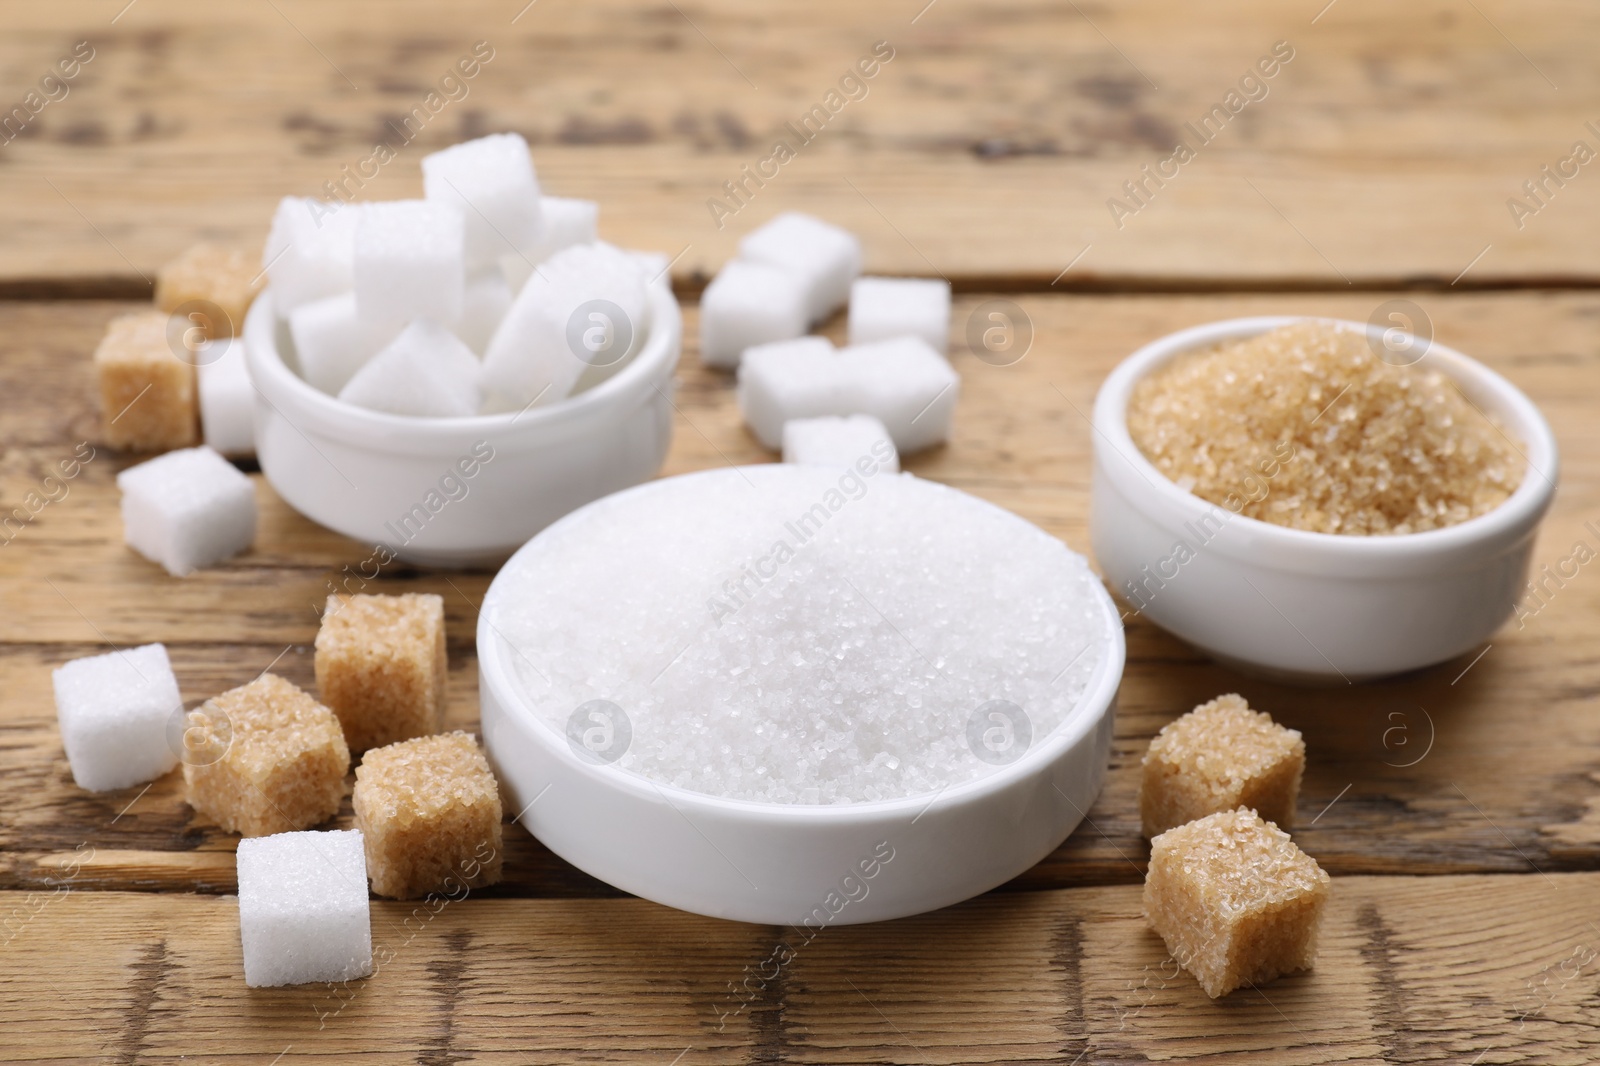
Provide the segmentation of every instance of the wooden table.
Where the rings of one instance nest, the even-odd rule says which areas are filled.
[[[9,108],[82,39],[95,57],[0,153],[0,500],[9,511],[81,442],[99,438],[87,359],[107,319],[146,298],[155,267],[198,237],[259,243],[275,199],[342,179],[409,115],[422,129],[358,194],[369,199],[416,195],[421,153],[488,130],[525,133],[549,191],[600,199],[606,237],[672,254],[689,324],[669,473],[772,458],[739,425],[727,377],[697,366],[693,295],[747,229],[781,209],[813,210],[862,234],[871,271],[948,276],[956,284],[955,335],[983,300],[1014,300],[1036,333],[1024,360],[997,368],[956,347],[964,391],[952,441],[908,468],[1002,504],[1085,550],[1090,406],[1098,381],[1132,347],[1180,326],[1241,314],[1306,312],[1362,319],[1398,293],[1421,305],[1439,337],[1509,376],[1545,410],[1563,447],[1563,487],[1536,548],[1539,567],[1600,543],[1600,342],[1600,177],[1573,163],[1560,186],[1546,177],[1581,141],[1600,148],[1600,78],[1591,56],[1600,10],[1574,0],[1512,5],[1507,0],[978,3],[584,3],[575,0],[231,4],[63,2],[10,9],[0,47],[0,103]],[[165,641],[190,704],[273,668],[309,686],[316,605],[337,572],[371,550],[301,519],[260,482],[263,519],[255,550],[220,568],[174,581],[121,545],[113,475],[133,461],[101,447],[69,488],[0,547],[0,1059],[38,1061],[803,1062],[1112,1062],[1147,1061],[1582,1063],[1600,1061],[1600,577],[1583,568],[1538,613],[1459,661],[1382,684],[1313,690],[1280,687],[1227,671],[1135,615],[1108,784],[1083,826],[1039,866],[983,899],[906,921],[826,930],[771,981],[745,977],[791,931],[703,919],[620,895],[509,827],[505,883],[405,925],[411,905],[374,902],[374,939],[395,961],[342,999],[319,987],[250,991],[242,982],[231,837],[191,814],[172,775],[146,789],[93,795],[73,787],[55,724],[48,672],[66,659],[136,642]],[[1295,837],[1336,879],[1317,969],[1210,1002],[1139,919],[1138,759],[1154,731],[1197,702],[1233,689],[1305,734],[1310,756]],[[881,40],[895,57],[719,229],[707,204]],[[491,574],[392,569],[381,588],[440,592],[448,606],[451,726],[477,725],[474,614]],[[1294,57],[1162,186],[1109,208],[1281,40]],[[494,52],[476,77],[415,110],[477,40]]]

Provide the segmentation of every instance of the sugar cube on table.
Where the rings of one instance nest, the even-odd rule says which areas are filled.
[[[481,356],[486,350],[490,339],[511,305],[513,294],[504,274],[498,266],[468,280],[465,287],[462,314],[452,330],[474,353]]]
[[[1268,714],[1254,711],[1238,694],[1226,694],[1201,705],[1164,727],[1152,741],[1143,759],[1140,798],[1143,833],[1147,837],[1204,816],[1245,806],[1284,828],[1291,827],[1305,760],[1305,746],[1300,733],[1277,725]]]
[[[189,729],[212,739],[193,746],[198,753],[183,759],[186,803],[228,831],[252,837],[309,828],[335,815],[342,803],[351,753],[334,712],[288,681],[268,672],[253,681],[218,695],[188,714]]]
[[[438,732],[443,717],[446,658],[443,601],[437,594],[407,594],[397,595],[335,594],[329,597],[315,642],[315,670],[320,696],[337,715],[350,746],[356,752]]]
[[[311,198],[285,197],[277,207],[262,255],[261,266],[268,273],[275,312],[283,317],[300,305],[345,291],[352,286],[355,231],[366,206],[322,201]]]
[[[470,733],[454,732],[409,740],[368,751],[357,768],[353,802],[357,824],[364,836],[368,872],[374,893],[398,899],[413,899],[433,892],[453,896],[463,887],[482,887],[499,881],[502,869],[501,804],[496,780],[483,753]]]
[[[939,353],[946,353],[948,348],[951,294],[949,281],[912,278],[864,277],[855,280],[851,286],[848,316],[848,341],[853,345],[892,339],[901,336],[917,336]]]
[[[358,830],[317,832],[287,832],[240,841],[236,854],[240,927],[246,985],[252,987],[347,981],[372,973],[371,926],[362,833]]]
[[[849,415],[794,419],[784,422],[782,430],[783,462],[839,468],[853,467],[859,460],[866,459],[878,469],[899,472],[898,457],[888,431],[881,421],[869,415]]]
[[[179,577],[215,564],[242,552],[254,542],[257,512],[253,482],[208,446],[174,451],[129,468],[117,475],[125,540],[135,551]]]
[[[802,213],[788,212],[779,215],[746,236],[739,242],[739,258],[781,268],[797,275],[804,288],[808,323],[817,323],[825,319],[846,302],[852,281],[861,273],[863,257],[860,241],[849,231]]]
[[[423,157],[421,162],[426,200],[448,206],[459,212],[465,223],[464,255],[467,268],[477,271],[495,264],[501,255],[534,251],[541,232],[541,196],[527,143],[519,133],[500,133],[463,142]]]
[[[570,246],[541,264],[520,291],[487,346],[481,379],[485,413],[514,411],[552,403],[568,396],[587,368],[615,366],[642,345],[648,326],[645,277],[629,254],[602,242]]]
[[[463,252],[464,219],[455,205],[429,200],[373,202],[364,206],[355,232],[353,270],[354,291],[360,316],[372,321],[402,322],[425,317],[449,326],[460,317],[465,275]]]
[[[197,371],[202,433],[205,445],[224,455],[240,457],[253,456],[255,451],[254,411],[255,395],[244,357],[243,339],[232,337],[210,341]]]
[[[182,699],[163,644],[150,644],[72,660],[53,670],[53,688],[62,740],[76,784],[92,792],[119,789],[153,780],[172,769],[179,759],[169,737],[175,717],[182,714]]]
[[[403,322],[371,319],[360,315],[354,293],[348,292],[300,305],[288,315],[289,327],[300,375],[311,385],[331,395],[336,395],[368,360],[397,337],[403,327]]]
[[[356,371],[336,396],[341,401],[372,410],[401,415],[428,417],[467,417],[477,414],[480,406],[479,375],[482,368],[473,352],[452,332],[429,319],[417,319],[400,332],[397,337]]]
[[[157,277],[155,300],[158,309],[171,314],[185,307],[191,321],[213,339],[236,336],[242,327],[245,314],[262,285],[262,270],[253,255],[241,249],[200,242],[190,247],[177,258],[162,266]]]
[[[780,448],[784,423],[793,419],[868,413],[883,422],[899,454],[906,455],[947,439],[959,388],[959,379],[947,360],[916,337],[833,350],[807,337],[804,342],[760,346],[747,350],[739,371],[737,394],[743,418],[760,441],[769,448]]]
[[[768,265],[735,259],[727,262],[706,288],[699,303],[701,360],[708,365],[729,368],[737,367],[745,348],[803,336],[809,320],[804,284],[797,274]]]
[[[193,445],[198,439],[198,407],[194,364],[176,355],[168,333],[170,317],[161,311],[134,312],[112,320],[93,355],[102,419],[102,436],[112,448],[136,451],[161,451]]]
[[[1319,929],[1331,882],[1327,874],[1291,841],[1289,835],[1247,808],[1209,815],[1158,835],[1153,841],[1143,893],[1143,914],[1180,965],[1195,977],[1213,999],[1243,985],[1261,983],[1285,973],[1310,968],[1315,961]]]

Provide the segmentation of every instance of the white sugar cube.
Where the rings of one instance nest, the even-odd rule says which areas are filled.
[[[366,204],[355,232],[353,274],[356,303],[362,317],[374,321],[401,322],[424,316],[450,325],[461,313],[465,273],[463,254],[463,216],[455,206],[434,201],[410,200]]]
[[[863,258],[860,241],[848,231],[806,214],[791,212],[779,215],[742,239],[739,248],[740,258],[783,268],[796,274],[804,285],[809,322],[821,322],[846,302],[852,281],[861,273]]]
[[[240,926],[246,986],[254,987],[346,981],[372,973],[371,925],[363,836],[360,830],[289,832],[240,840],[236,857]]]
[[[354,374],[374,355],[394,339],[403,327],[403,321],[371,320],[360,315],[354,293],[349,292],[303,305],[289,314],[289,330],[294,343],[301,376],[314,387],[336,396]]]
[[[163,644],[152,644],[69,661],[53,671],[54,695],[62,739],[76,784],[92,792],[119,789],[153,780],[172,769],[179,759],[167,732],[182,711],[182,700]]]
[[[525,254],[536,248],[541,228],[541,197],[528,146],[521,134],[501,133],[467,141],[423,157],[421,161],[426,199],[458,209],[465,222],[464,254],[467,268],[476,271],[495,264],[500,256],[519,252]]]
[[[869,415],[793,419],[784,423],[782,431],[783,462],[837,468],[852,467],[863,458],[873,462],[879,469],[899,472],[898,457],[888,431],[881,421]]]
[[[276,210],[262,256],[262,265],[269,275],[275,310],[282,317],[303,304],[349,289],[352,284],[354,236],[364,206],[321,201],[312,198],[284,197]]]
[[[669,270],[673,259],[664,253],[643,251],[630,251],[629,253],[639,267],[648,284],[664,284],[670,288],[671,280]]]
[[[959,388],[959,379],[947,360],[915,337],[829,351],[813,345],[771,345],[747,350],[739,371],[738,400],[744,419],[758,439],[769,448],[779,448],[785,421],[829,415],[871,414],[884,423],[899,454],[909,454],[947,439]]]
[[[781,446],[782,428],[788,419],[847,413],[849,397],[837,365],[834,345],[823,336],[809,336],[747,348],[738,370],[737,398],[743,418],[765,445],[775,448]]]
[[[419,319],[405,328],[394,340],[362,366],[338,394],[339,401],[391,414],[430,417],[467,417],[477,414],[480,406],[478,379],[480,364],[470,349],[449,330],[428,319]]]
[[[570,246],[595,242],[598,238],[598,203],[590,200],[545,196],[540,201],[542,231],[533,252],[529,257],[535,263],[540,262]]]
[[[199,407],[204,443],[223,455],[248,457],[255,454],[254,392],[245,362],[243,340],[237,337],[215,339],[208,342],[197,369]]]
[[[608,244],[598,243],[571,246],[540,265],[517,296],[488,345],[481,379],[485,412],[518,411],[531,406],[551,404],[569,395],[584,372],[590,368],[615,366],[641,345],[648,326],[645,282],[641,271],[628,254]]]
[[[946,354],[948,347],[951,293],[949,281],[935,279],[864,277],[856,279],[851,287],[848,317],[848,342],[853,345],[892,339],[901,336],[918,336],[936,351]]]
[[[504,273],[496,266],[481,275],[468,279],[464,292],[462,315],[452,330],[475,354],[482,355],[500,322],[504,317],[512,302],[513,294]]]
[[[806,289],[797,274],[773,266],[736,259],[727,262],[703,292],[700,304],[701,357],[704,364],[728,368],[737,367],[745,348],[795,338],[804,334],[809,320]]]
[[[208,446],[172,451],[124,470],[117,476],[125,540],[134,550],[179,577],[219,562],[247,549],[253,543],[258,515],[252,481]]]

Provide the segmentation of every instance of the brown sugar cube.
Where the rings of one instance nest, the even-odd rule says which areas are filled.
[[[200,242],[190,247],[177,258],[164,265],[158,273],[155,301],[160,310],[172,314],[188,303],[203,302],[213,306],[190,308],[189,321],[212,339],[234,336],[241,331],[245,314],[262,285],[262,271],[256,257],[245,250]]]
[[[113,448],[137,451],[162,451],[191,446],[198,442],[198,416],[195,366],[176,357],[169,345],[167,333],[168,315],[152,309],[114,318],[94,354],[93,361],[97,381],[105,442]]]
[[[1213,814],[1156,836],[1143,891],[1143,915],[1181,966],[1194,976],[1213,999],[1246,984],[1255,984],[1314,965],[1321,918],[1330,887],[1330,877],[1282,831],[1247,808]]]
[[[248,684],[220,694],[188,714],[189,732],[202,731],[212,743],[187,748],[183,766],[186,801],[197,811],[212,818],[225,829],[250,837],[311,828],[336,813],[342,801],[351,757],[335,715],[308,694],[281,677],[267,673]]]
[[[403,900],[436,892],[452,894],[465,887],[479,887],[499,882],[502,868],[501,805],[497,784],[484,754],[471,734],[456,731],[404,741],[367,752],[357,769],[353,800],[357,824],[363,835],[368,872],[374,893]]]
[[[1251,710],[1243,697],[1228,693],[1200,706],[1163,728],[1152,741],[1143,760],[1140,805],[1144,836],[1150,837],[1200,817],[1245,805],[1280,826],[1291,827],[1305,759],[1305,748],[1300,732],[1279,727],[1267,714]]]
[[[315,643],[315,672],[322,700],[338,715],[351,749],[357,752],[437,732],[442,722],[446,661],[442,597],[433,594],[373,595],[333,594],[328,600]]]

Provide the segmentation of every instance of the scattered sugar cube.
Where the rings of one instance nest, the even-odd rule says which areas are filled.
[[[255,432],[254,423],[255,397],[244,356],[244,345],[241,337],[214,339],[197,369],[200,414],[204,443],[215,451],[228,456],[250,457],[255,453]]]
[[[648,328],[645,280],[629,254],[602,242],[571,246],[542,263],[520,291],[488,345],[481,380],[485,413],[512,411],[553,403],[569,395],[587,368],[617,365],[641,345]]]
[[[105,443],[114,448],[136,451],[161,451],[193,445],[198,439],[195,370],[193,364],[175,355],[168,337],[169,315],[155,310],[131,313],[112,320],[93,356]]]
[[[737,400],[745,422],[762,442],[770,447],[781,447],[783,426],[790,420],[848,412],[849,398],[833,345],[826,337],[811,335],[794,339],[753,346],[744,351],[737,374]]]
[[[405,328],[397,337],[355,373],[336,396],[343,402],[391,414],[431,417],[467,417],[477,414],[480,406],[478,379],[481,366],[472,351],[448,329],[428,319],[418,319]]]
[[[201,301],[214,305],[221,316],[203,315],[194,322],[212,339],[236,336],[242,328],[245,314],[261,286],[261,269],[250,254],[240,249],[199,242],[160,269],[156,284],[155,303],[159,309],[170,314],[185,304]]]
[[[278,205],[262,256],[261,267],[266,269],[273,294],[274,311],[281,317],[303,304],[348,290],[353,282],[354,235],[365,206],[321,201],[311,198],[285,197]]]
[[[409,740],[368,751],[357,768],[353,800],[357,825],[364,834],[368,871],[374,893],[398,899],[418,898],[431,892],[452,895],[462,887],[482,887],[499,881],[502,867],[501,805],[497,784],[482,750],[470,733],[454,732]]]
[[[378,321],[360,316],[354,292],[347,292],[301,305],[288,315],[289,327],[301,376],[314,387],[335,396],[370,358],[394,340],[404,326],[400,322]]]
[[[785,422],[782,431],[783,462],[839,468],[852,467],[864,457],[874,462],[876,469],[899,472],[898,457],[888,431],[879,419],[867,415],[794,419]]]
[[[789,212],[781,214],[743,238],[739,245],[740,258],[782,268],[798,275],[804,287],[808,320],[813,323],[823,321],[846,302],[852,281],[861,273],[863,257],[860,241],[848,231],[806,214]]]
[[[1144,836],[1150,837],[1203,816],[1244,806],[1283,827],[1292,827],[1295,805],[1305,763],[1305,746],[1300,733],[1275,724],[1269,715],[1251,710],[1245,700],[1237,694],[1226,694],[1201,705],[1164,727],[1151,743],[1143,761],[1140,802]]]
[[[464,259],[468,268],[477,271],[495,264],[501,255],[527,252],[536,247],[541,231],[541,196],[527,143],[519,133],[499,133],[463,142],[423,157],[421,162],[426,200],[454,208],[465,221]]]
[[[462,315],[454,327],[455,334],[476,354],[481,356],[486,350],[489,342],[512,302],[513,294],[503,272],[497,267],[467,281],[464,294]]]
[[[921,338],[936,351],[946,354],[948,346],[951,294],[949,281],[912,278],[862,277],[852,282],[848,315],[848,338],[851,345],[880,341],[908,335]]]
[[[177,577],[220,562],[246,550],[253,542],[258,517],[253,482],[210,447],[202,446],[168,453],[124,470],[117,476],[125,541],[137,552]]]
[[[315,670],[320,696],[337,715],[352,750],[361,751],[435,733],[443,720],[446,662],[443,600],[436,594],[407,594],[397,595],[333,594],[328,600],[315,643]]]
[[[341,805],[351,754],[334,713],[287,680],[267,672],[256,680],[218,695],[187,715],[191,727],[223,741],[205,758],[184,759],[185,798],[189,805],[228,831],[254,837],[309,828],[333,816]]]
[[[701,357],[704,364],[729,368],[737,367],[745,348],[803,336],[809,320],[806,288],[797,274],[773,266],[735,259],[728,262],[705,289],[700,304]]]
[[[359,830],[317,832],[287,832],[240,841],[236,856],[240,925],[246,985],[264,987],[322,982],[342,982],[372,973],[371,928],[362,835]]]
[[[1243,985],[1261,983],[1283,974],[1314,965],[1320,922],[1330,887],[1329,876],[1276,826],[1245,807],[1213,814],[1158,835],[1154,840],[1143,895],[1143,914],[1177,961],[1196,978],[1209,996],[1215,998]]]
[[[783,424],[793,419],[870,413],[885,425],[899,454],[909,454],[948,438],[960,381],[948,361],[915,337],[833,350],[809,342],[761,346],[747,350],[739,370],[738,399],[746,423],[765,446],[776,449],[781,445]]]
[[[153,780],[172,769],[178,758],[168,738],[169,725],[183,709],[178,687],[163,644],[150,644],[72,660],[53,670],[53,686],[61,736],[75,783],[90,792],[119,789]]]
[[[424,317],[449,325],[460,317],[465,277],[463,254],[463,216],[455,206],[431,200],[382,201],[365,205],[355,232],[353,274],[355,296],[361,317],[374,321],[402,322]]]

